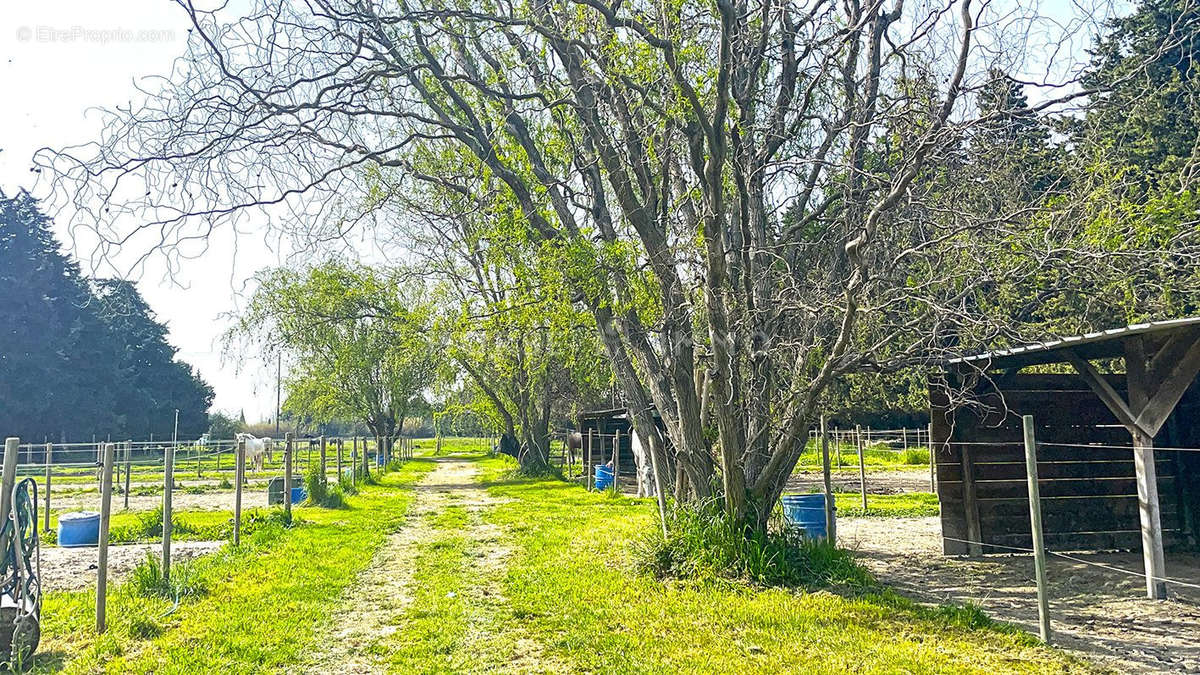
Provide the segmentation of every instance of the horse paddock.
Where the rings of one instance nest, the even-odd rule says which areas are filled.
[[[1051,555],[1047,571],[1053,644],[1122,672],[1200,672],[1200,589],[1170,584],[1166,601],[1146,599],[1140,552],[1072,553],[1070,559]],[[882,581],[903,594],[925,604],[972,603],[997,620],[1011,623],[1036,634],[1038,619],[1033,557],[1026,555],[992,555],[976,558],[943,556],[939,517],[917,518],[847,518],[839,521],[839,543],[848,549]],[[1193,583],[1200,579],[1200,555],[1167,553],[1171,577]]]

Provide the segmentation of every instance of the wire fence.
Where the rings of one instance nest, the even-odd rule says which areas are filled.
[[[998,618],[1023,622],[1032,614],[1036,616],[1043,601],[1049,602],[1046,637],[1051,638],[1050,624],[1083,640],[1096,633],[1103,610],[1094,609],[1087,598],[1103,596],[1105,603],[1142,603],[1137,611],[1152,617],[1162,611],[1162,617],[1178,615],[1135,589],[1145,584],[1162,584],[1177,602],[1200,607],[1200,581],[1194,556],[1175,555],[1169,559],[1180,566],[1175,574],[1136,569],[1140,551],[1124,549],[1085,552],[1042,546],[1044,556],[1057,562],[1041,585],[1042,598],[1037,595],[1038,579],[1022,568],[1039,552],[1034,547],[957,537],[941,532],[940,520],[913,520],[912,514],[937,517],[941,510],[938,460],[949,444],[935,443],[929,426],[921,428],[867,429],[827,429],[823,440],[820,430],[812,429],[788,491],[824,492],[820,456],[824,439],[828,441],[832,493],[842,518],[860,524],[850,529],[853,537],[864,531],[874,538],[870,561],[888,560],[886,569],[912,575],[913,566],[928,569],[926,592],[931,585],[943,589],[940,600],[977,601],[1000,612]],[[1132,444],[1037,441],[1035,465],[1045,468],[1047,475],[1036,478],[1039,484],[1056,485],[1056,467],[1066,464],[1132,464],[1137,447]],[[596,465],[612,464],[614,443],[627,443],[628,433],[593,433],[573,447],[567,433],[561,434],[553,456],[566,477],[594,486]],[[977,457],[980,463],[1021,465],[1019,473],[1000,482],[1026,482],[1025,457],[1010,458],[1014,450],[1024,450],[1025,439],[997,441],[951,441],[953,445],[1002,449],[1003,457]],[[942,545],[949,541],[994,554],[964,561],[942,555]],[[1159,459],[1174,453],[1198,453],[1200,448],[1168,445],[1148,448]],[[922,557],[913,558],[912,553],[894,554],[889,550],[899,538],[907,545],[917,538]],[[1116,476],[1105,470],[1081,479],[1060,480],[1129,481],[1133,474]],[[1200,613],[1192,612],[1195,621],[1179,624],[1195,632],[1195,640],[1183,642],[1195,648],[1200,637]],[[1037,500],[1071,500],[1073,495],[1054,490]],[[1115,644],[1126,638],[1121,630],[1112,630],[1103,637]],[[586,455],[589,444],[598,444],[603,453],[599,461]],[[981,570],[1005,568],[1003,575],[980,577]],[[1084,456],[1064,459],[1063,450],[1083,450]],[[1102,457],[1087,459],[1087,450],[1104,450]],[[1121,491],[1113,497],[1136,498]],[[961,583],[959,594],[947,590]],[[957,491],[957,481],[944,487]],[[1047,586],[1058,589],[1059,595],[1049,593]],[[977,597],[968,591],[976,583]],[[1138,647],[1153,651],[1154,645]]]

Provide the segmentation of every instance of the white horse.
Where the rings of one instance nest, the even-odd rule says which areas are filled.
[[[631,441],[632,451],[634,456],[637,481],[637,497],[645,497],[656,496],[652,464],[649,454],[649,447],[644,446],[636,430],[632,430]]]
[[[246,460],[253,462],[253,466],[256,471],[263,471],[264,459],[272,459],[273,440],[269,437],[265,437],[259,438],[247,433],[239,433],[235,435],[237,441],[244,442],[244,449]]]

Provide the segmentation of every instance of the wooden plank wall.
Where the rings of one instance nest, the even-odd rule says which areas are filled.
[[[966,541],[981,541],[980,553],[1012,552],[1004,546],[1028,548],[1031,540],[1021,423],[1022,414],[1034,415],[1039,445],[1038,466],[1046,546],[1056,551],[1140,548],[1137,495],[1132,450],[1061,446],[1054,443],[1131,446],[1131,437],[1081,379],[1072,375],[1013,375],[979,383],[973,390],[974,404],[951,407],[947,389],[931,381],[930,395],[944,553],[967,554],[972,552]],[[1180,481],[1182,453],[1158,452],[1156,458],[1164,539],[1169,544],[1194,543],[1194,501],[1200,489],[1193,472]],[[1183,416],[1185,408],[1200,405],[1200,396],[1189,390],[1187,404],[1175,413],[1184,421],[1200,418]],[[1109,380],[1118,391],[1124,391],[1123,377],[1115,376]]]

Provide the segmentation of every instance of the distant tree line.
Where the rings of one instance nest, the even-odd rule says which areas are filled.
[[[18,436],[27,441],[85,441],[93,437],[118,439],[155,437],[168,438],[173,431],[175,410],[179,409],[179,430],[182,437],[197,436],[207,430],[213,391],[189,365],[175,358],[177,350],[167,341],[167,331],[130,281],[111,279],[88,279],[82,275],[78,264],[63,253],[35,199],[23,192],[11,198],[0,192],[0,367],[0,434]]]

